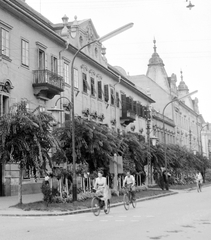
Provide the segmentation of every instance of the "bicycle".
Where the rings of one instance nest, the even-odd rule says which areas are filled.
[[[101,197],[96,195],[92,198],[91,203],[91,208],[94,215],[97,216],[99,215],[101,210],[104,210],[105,214],[109,214],[110,210],[110,201],[108,198],[107,202],[108,200],[107,205],[107,210],[105,210],[105,204],[104,200],[101,200]]]
[[[125,192],[123,196],[123,201],[125,210],[128,210],[130,205],[131,203],[134,209],[136,206],[136,199],[134,198],[132,198],[132,189],[130,186],[129,188],[125,188]]]
[[[198,180],[197,183],[197,192],[201,192],[202,190],[202,184],[200,180]]]

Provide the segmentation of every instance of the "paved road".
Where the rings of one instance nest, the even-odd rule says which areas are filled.
[[[52,240],[65,239],[86,240],[123,240],[127,239],[140,240],[156,239],[181,240],[185,239],[198,240],[211,240],[211,186],[203,189],[202,194],[195,191],[183,191],[179,194],[167,197],[152,200],[138,203],[136,209],[129,209],[129,211],[125,211],[122,206],[116,208],[112,208],[110,214],[106,215],[102,212],[100,216],[96,217],[91,213],[58,217],[0,217],[0,239],[3,240]]]

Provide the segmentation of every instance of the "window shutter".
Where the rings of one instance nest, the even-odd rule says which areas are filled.
[[[101,99],[102,99],[102,82],[100,81],[98,81],[98,98]]]
[[[116,106],[119,107],[119,94],[120,93],[116,92]]]
[[[140,103],[137,103],[137,108],[136,106],[137,110],[137,114],[139,118],[140,115]]]
[[[136,115],[137,113],[137,102],[135,101],[133,101],[133,110]]]
[[[140,117],[144,117],[143,112],[143,107],[140,103]]]
[[[105,101],[108,102],[109,100],[109,92],[108,85],[104,85],[104,93]]]
[[[128,99],[125,94],[123,94],[121,95],[122,109],[122,116],[126,116],[127,115],[128,105]]]
[[[86,85],[88,90],[90,91],[91,89],[89,84],[87,80],[87,78],[85,79],[85,83]]]

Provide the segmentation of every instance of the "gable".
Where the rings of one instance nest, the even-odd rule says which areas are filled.
[[[87,20],[80,21],[79,24],[79,30],[87,37],[88,41],[92,41],[100,37],[98,36],[100,35],[98,35],[96,30],[91,19],[87,19]]]

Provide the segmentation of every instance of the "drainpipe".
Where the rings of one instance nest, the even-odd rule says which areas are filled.
[[[68,48],[69,44],[66,40],[65,44],[65,48],[60,51],[59,52],[59,75],[60,73],[63,77],[62,68],[62,52],[66,51]],[[61,111],[60,113],[60,123],[62,123],[63,118],[63,114]],[[61,105],[63,105],[63,101],[61,99],[60,104],[60,108],[61,110],[63,106]],[[60,93],[60,97],[62,97],[62,93]]]
[[[114,89],[115,98],[116,100],[116,92],[115,88],[118,83],[119,85],[121,81],[121,77],[119,74],[118,78],[118,82],[113,85]],[[116,118],[116,114],[117,110],[116,112],[117,107],[115,103],[115,120]],[[117,129],[117,120],[116,122],[116,131]]]

